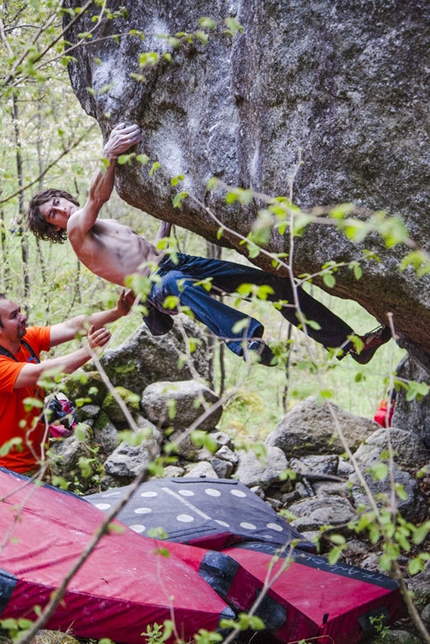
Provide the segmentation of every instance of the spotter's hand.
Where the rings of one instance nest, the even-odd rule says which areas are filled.
[[[116,303],[117,310],[121,317],[127,315],[130,311],[132,307],[136,300],[136,296],[131,289],[125,290],[123,288]]]
[[[104,348],[109,341],[111,337],[111,333],[107,329],[103,327],[99,329],[95,330],[93,325],[91,325],[88,331],[87,337],[88,339],[89,347],[94,350]]]

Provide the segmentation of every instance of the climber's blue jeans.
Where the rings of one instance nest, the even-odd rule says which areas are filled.
[[[239,356],[243,355],[243,343],[254,337],[262,337],[265,328],[259,321],[216,299],[212,295],[236,292],[241,283],[259,286],[266,285],[273,291],[266,296],[269,301],[276,303],[282,316],[295,326],[300,324],[294,304],[294,292],[289,278],[281,277],[255,268],[221,260],[209,259],[177,253],[177,264],[167,254],[161,261],[155,274],[155,282],[148,298],[157,309],[174,315],[177,311],[163,307],[167,296],[174,296],[178,298],[181,306],[189,308],[197,319],[208,327],[216,335],[224,340],[229,349]],[[349,326],[323,305],[309,295],[302,288],[296,287],[300,308],[306,321],[318,322],[319,329],[306,325],[307,334],[325,347],[340,347],[354,331]],[[205,290],[204,286],[196,284],[210,277],[210,291]]]

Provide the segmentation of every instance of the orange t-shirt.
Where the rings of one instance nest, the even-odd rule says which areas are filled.
[[[23,404],[24,398],[40,398],[40,391],[37,385],[14,389],[14,384],[21,370],[27,362],[36,362],[30,352],[21,344],[19,351],[15,356],[18,362],[6,356],[0,355],[0,466],[4,467],[19,473],[25,473],[35,468],[41,455],[41,447],[45,430],[45,422],[33,420],[40,415],[42,410],[38,407],[26,412]],[[28,327],[24,339],[32,348],[35,354],[39,357],[41,351],[48,351],[50,347],[50,327]],[[20,444],[9,449],[8,454],[3,454],[3,449],[7,449],[5,443],[16,437],[23,439]],[[26,425],[22,428],[21,423],[22,419],[26,421]]]

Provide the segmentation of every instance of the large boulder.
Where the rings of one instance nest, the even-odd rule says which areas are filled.
[[[202,383],[192,380],[180,382],[161,381],[148,386],[143,393],[141,401],[141,407],[147,418],[159,427],[165,428],[170,427],[177,430],[184,431],[193,426],[203,431],[209,431],[215,428],[222,415],[223,409],[219,397]]]
[[[406,356],[397,367],[396,372],[397,378],[405,384],[406,382],[410,388],[410,393],[416,395],[397,395],[394,408],[393,423],[394,425],[414,434],[414,440],[419,439],[428,450],[430,449],[430,427],[429,423],[430,411],[430,396],[428,392],[430,385],[430,374],[422,365],[419,361],[410,356]],[[403,393],[404,389],[399,392]]]
[[[341,433],[349,447],[354,450],[378,428],[375,422],[365,418],[356,416],[331,403],[329,406],[312,396],[294,405],[280,422],[272,433],[266,439],[266,445],[280,447],[288,458],[311,454],[321,454],[330,453],[341,454],[346,450],[341,437]]]
[[[136,160],[117,169],[116,188],[122,199],[158,218],[170,221],[197,232],[209,240],[247,252],[236,232],[246,236],[255,222],[263,199],[250,204],[226,203],[224,189],[206,192],[207,180],[214,176],[231,186],[245,187],[270,196],[289,195],[302,209],[352,201],[361,210],[353,216],[366,220],[368,210],[402,214],[411,238],[426,247],[430,231],[428,188],[429,136],[427,128],[429,93],[430,16],[426,0],[407,2],[377,1],[293,3],[283,0],[220,3],[214,0],[147,1],[111,0],[111,19],[103,18],[97,28],[92,16],[102,11],[96,4],[68,27],[67,40],[75,45],[86,31],[92,33],[88,43],[75,48],[69,68],[72,85],[84,109],[98,121],[105,140],[117,122],[137,122],[142,128],[142,140],[137,151],[150,157],[147,166]],[[333,226],[312,224],[294,247],[295,274],[318,272],[327,261],[343,262],[331,291],[336,295],[356,300],[382,323],[391,312],[399,342],[430,364],[430,275],[418,278],[412,267],[400,272],[398,266],[410,248],[401,244],[387,249],[375,233],[361,243],[350,242]],[[272,232],[267,241],[269,251],[290,252],[289,229]],[[210,16],[217,25],[206,42],[194,36],[202,16]],[[140,67],[141,55],[152,52],[159,56],[158,64]],[[362,260],[363,276],[358,281],[348,264]],[[235,18],[243,28],[235,33],[226,28],[225,20]],[[177,209],[172,200],[181,189],[190,194]],[[271,263],[262,253],[252,261],[271,271]],[[380,261],[364,260],[363,248],[375,252]],[[176,46],[164,36],[180,33]],[[172,186],[171,177],[184,176],[182,184]],[[66,6],[78,9],[79,0],[67,0]],[[157,172],[149,172],[154,162],[160,165]],[[219,240],[220,222],[227,227]]]
[[[110,380],[115,387],[120,386],[130,390],[140,396],[145,388],[154,382],[167,380],[174,381],[190,379],[196,375],[208,380],[209,372],[208,350],[205,334],[199,326],[185,315],[181,315],[170,332],[164,336],[154,337],[143,323],[134,334],[121,345],[105,352],[100,362]],[[178,323],[182,324],[188,337],[196,338],[196,350],[187,358],[187,349],[180,331],[177,326]]]

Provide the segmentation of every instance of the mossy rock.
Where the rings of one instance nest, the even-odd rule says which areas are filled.
[[[108,392],[105,397],[101,406],[104,413],[108,416],[112,423],[117,424],[123,424],[128,422],[123,412],[114,396],[111,392]],[[140,411],[140,397],[128,389],[119,386],[115,387],[115,391],[121,399],[123,401],[133,417]]]
[[[86,372],[82,371],[78,371],[67,378],[61,386],[61,392],[62,390],[77,407],[90,402],[91,404],[100,405],[106,396],[107,388],[98,371],[92,371]]]

